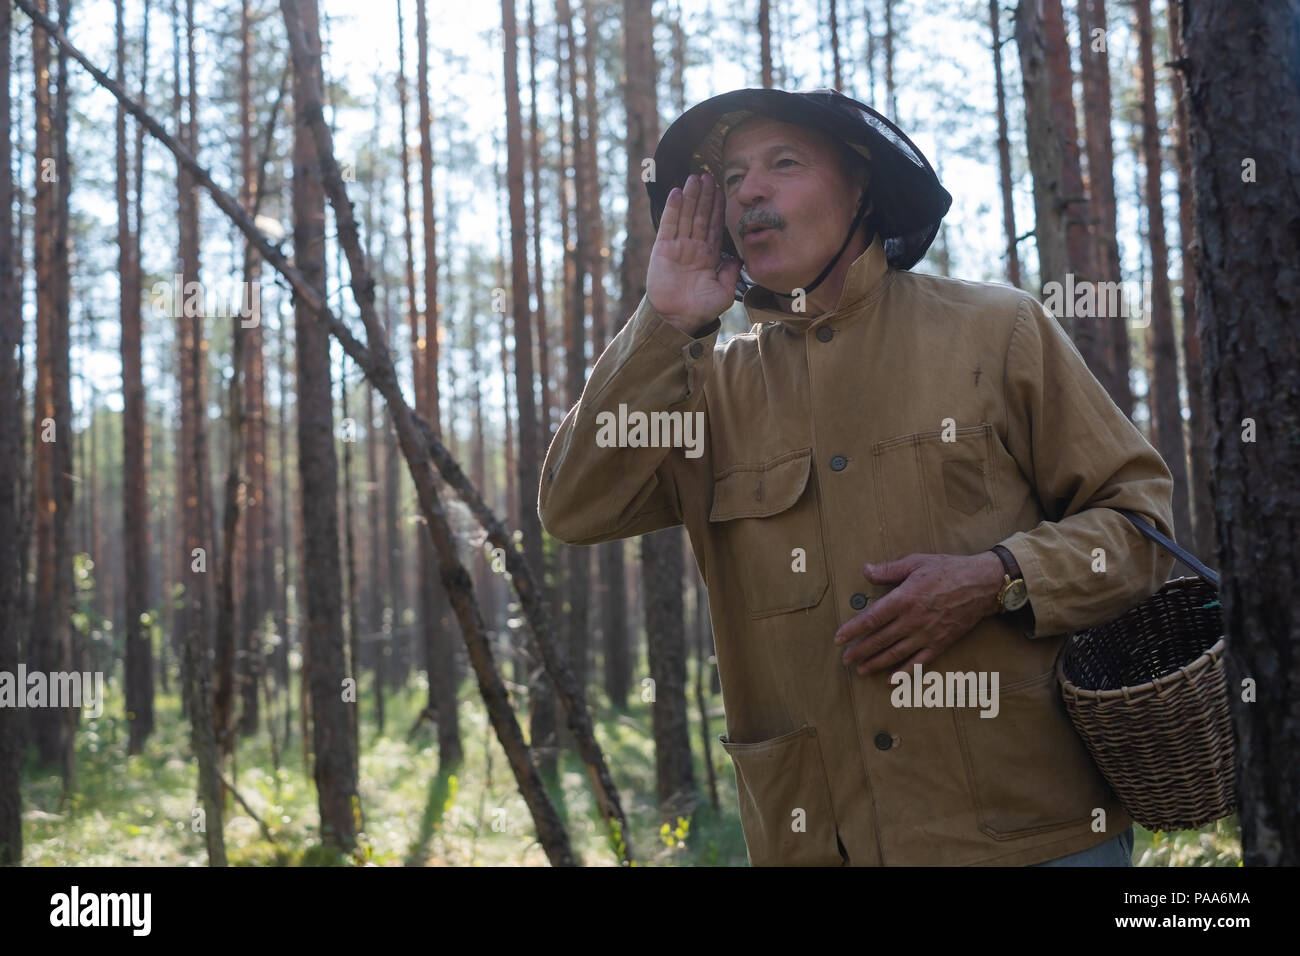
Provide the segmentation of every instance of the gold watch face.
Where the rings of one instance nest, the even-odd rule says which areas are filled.
[[[1004,612],[1013,612],[1018,610],[1026,604],[1028,599],[1027,592],[1027,587],[1023,579],[1017,579],[1006,586],[1002,594],[1002,606]]]

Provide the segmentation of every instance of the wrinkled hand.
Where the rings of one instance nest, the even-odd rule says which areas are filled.
[[[668,196],[650,258],[647,276],[647,297],[651,306],[671,324],[691,334],[711,322],[732,304],[741,266],[740,260],[720,254],[725,224],[725,196],[708,173],[688,177],[684,189],[674,188]]]
[[[844,664],[857,667],[859,675],[890,669],[894,672],[907,671],[917,664],[926,665],[986,617],[998,612],[997,598],[1003,579],[1003,567],[996,554],[989,552],[970,556],[934,554],[909,554],[896,561],[864,565],[864,576],[874,584],[899,584],[894,589],[841,626],[834,637],[836,645],[854,644],[843,655]]]

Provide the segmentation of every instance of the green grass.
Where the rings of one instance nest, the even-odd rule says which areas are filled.
[[[402,694],[388,696],[386,733],[378,734],[368,680],[362,686],[360,801],[363,820],[357,857],[338,857],[320,847],[315,785],[304,771],[298,727],[274,770],[265,719],[257,735],[238,744],[236,788],[271,831],[274,843],[235,801],[227,800],[224,834],[231,865],[533,866],[547,864],[526,807],[471,683],[462,687],[459,706],[465,761],[452,773],[440,774],[433,731],[427,721],[409,744],[405,736],[426,698],[419,679]],[[77,738],[77,788],[62,805],[60,777],[28,763],[24,780],[24,863],[38,866],[207,865],[204,834],[195,830],[197,767],[189,755],[188,727],[175,694],[156,698],[156,729],[143,754],[129,758],[120,684],[109,687],[103,717],[83,721]],[[599,691],[592,691],[597,735],[629,818],[637,866],[744,866],[747,860],[738,814],[733,771],[720,745],[712,748],[721,810],[709,807],[694,707],[691,712],[699,807],[688,826],[664,827],[655,804],[654,749],[649,706],[635,694],[628,714],[612,713]],[[1133,861],[1140,866],[1237,866],[1241,858],[1239,829],[1234,816],[1198,831],[1153,834],[1138,827]],[[567,750],[559,758],[559,790],[553,794],[579,860],[589,866],[618,866],[594,803],[584,766]],[[714,737],[724,726],[719,713],[710,716]]]
[[[226,801],[224,835],[231,865],[547,865],[546,855],[534,836],[531,819],[479,699],[468,684],[461,689],[460,717],[465,759],[452,773],[439,774],[435,734],[426,721],[409,744],[405,736],[425,700],[425,689],[415,680],[406,692],[386,698],[386,732],[379,735],[367,681],[362,690],[360,799],[363,821],[357,858],[339,858],[320,847],[315,785],[304,771],[298,726],[287,748],[281,743],[281,766],[274,770],[265,722],[257,735],[238,744],[236,787],[275,838],[267,841],[258,825],[232,798]],[[203,866],[207,861],[204,833],[195,831],[197,766],[189,757],[188,727],[175,694],[156,697],[156,730],[142,755],[129,757],[121,694],[110,686],[103,717],[83,721],[77,739],[77,788],[62,805],[60,776],[28,764],[24,781],[24,862],[28,865],[136,865]],[[713,749],[722,812],[714,814],[708,805],[702,759],[696,757],[701,805],[684,836],[663,833],[655,801],[654,757],[649,706],[637,698],[627,714],[597,713],[596,732],[629,819],[637,865],[745,865],[746,858],[729,761],[719,745]],[[619,865],[595,808],[585,768],[572,752],[560,752],[558,805],[575,852],[585,865]]]

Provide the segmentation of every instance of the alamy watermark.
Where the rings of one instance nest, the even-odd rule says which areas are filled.
[[[104,697],[103,672],[58,672],[28,671],[25,664],[19,663],[16,674],[8,671],[0,671],[0,708],[36,708],[53,707],[57,708],[80,707],[87,718],[94,719],[102,715]]]
[[[195,280],[184,282],[183,274],[175,273],[171,282],[161,281],[154,283],[151,290],[151,306],[171,318],[198,317],[240,318],[242,328],[252,328],[260,325],[261,305],[260,282],[232,282],[224,289],[208,286]]]
[[[705,427],[703,411],[690,412],[634,411],[629,413],[626,404],[620,403],[617,411],[600,411],[596,417],[597,428],[596,445],[602,448],[616,447],[623,448],[647,447],[684,448],[686,458],[699,458],[702,453]]]
[[[69,892],[53,894],[50,899],[51,909],[49,920],[52,927],[130,927],[134,936],[148,936],[151,931],[151,892],[96,893],[80,891],[79,885],[72,885]]]
[[[937,671],[923,672],[920,663],[913,665],[912,674],[902,670],[891,675],[890,683],[895,686],[890,699],[893,707],[980,707],[980,718],[995,718],[999,711],[999,671],[941,672]]]
[[[1076,281],[1074,274],[1066,273],[1064,283],[1053,280],[1043,285],[1043,306],[1057,318],[1103,318],[1128,317],[1133,328],[1147,328],[1151,322],[1152,285],[1151,280],[1111,282]]]

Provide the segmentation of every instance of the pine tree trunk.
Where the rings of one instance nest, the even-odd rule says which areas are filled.
[[[1173,322],[1161,182],[1162,163],[1155,100],[1155,77],[1152,48],[1152,25],[1149,0],[1134,0],[1142,77],[1142,119],[1144,164],[1146,168],[1146,198],[1152,269],[1152,330],[1154,372],[1151,408],[1158,448],[1173,476],[1173,512],[1175,540],[1189,543],[1193,542],[1189,505],[1185,442],[1184,437],[1176,340]]]
[[[1117,234],[1113,144],[1111,130],[1111,88],[1107,42],[1105,0],[1079,0],[1077,8],[1081,39],[1082,82],[1089,177],[1088,188],[1096,246],[1094,258],[1097,282],[1118,283],[1122,280]],[[1095,318],[1101,362],[1095,372],[1115,403],[1128,415],[1132,416],[1133,396],[1129,378],[1130,371],[1128,317],[1123,308],[1112,314]]]
[[[830,0],[829,11],[829,25],[833,70],[833,83],[836,90],[843,90],[843,82],[839,35],[838,13],[836,0]]]
[[[425,377],[425,407],[422,412],[437,435],[441,436],[441,406],[438,377],[439,365],[439,336],[437,278],[438,266],[433,189],[432,122],[428,88],[430,80],[425,0],[416,0],[417,22],[417,89],[419,108],[422,201],[424,233],[425,311],[424,335],[426,347],[423,372]],[[443,588],[422,588],[429,681],[429,705],[437,715],[440,767],[453,768],[463,760],[463,750],[460,738],[452,624],[449,619],[447,599]],[[421,536],[422,578],[427,581],[436,579],[437,559],[426,530]]]
[[[199,794],[210,866],[226,866],[223,832],[223,807],[212,697],[212,592],[208,570],[216,567],[217,555],[212,538],[210,475],[206,436],[206,354],[202,347],[204,316],[187,313],[174,320],[182,336],[180,358],[183,452],[179,465],[185,506],[181,516],[185,573],[186,630],[182,636],[182,681],[189,689],[191,744],[199,767]],[[177,163],[179,275],[183,290],[201,289],[197,183],[188,167]],[[185,12],[185,119],[179,126],[185,146],[197,154],[197,72],[194,42],[194,0],[187,0]]]
[[[1221,594],[1228,644],[1229,697],[1238,737],[1237,786],[1245,866],[1293,866],[1300,863],[1300,822],[1294,810],[1300,800],[1300,724],[1293,718],[1300,689],[1300,629],[1293,589],[1298,571],[1296,514],[1300,514],[1300,443],[1296,442],[1297,398],[1295,371],[1300,365],[1295,316],[1300,310],[1300,234],[1295,225],[1295,184],[1300,181],[1300,89],[1294,67],[1300,60],[1300,3],[1246,4],[1223,0],[1201,0],[1184,8],[1183,41],[1196,220],[1201,247],[1197,262],[1197,301],[1205,366],[1206,399],[1214,419],[1210,486],[1215,508],[1219,564],[1224,569]],[[1257,697],[1248,704],[1239,689],[1252,677]]]
[[[46,34],[32,30],[33,68],[35,79],[35,163],[33,248],[36,285],[36,386],[33,411],[33,508],[37,558],[31,645],[34,668],[48,674],[69,669],[72,657],[69,613],[71,597],[60,562],[71,558],[66,544],[71,503],[69,496],[72,453],[72,425],[65,397],[68,386],[68,349],[57,289],[60,278],[59,260],[67,255],[58,245],[58,225],[63,187],[60,177],[59,137],[50,90],[50,53]],[[65,752],[66,719],[61,709],[48,707],[31,710],[29,717],[40,762],[45,767],[60,766]]]
[[[1182,68],[1183,54],[1177,2],[1169,1],[1167,7],[1170,58],[1174,65],[1171,81],[1175,106],[1174,129],[1175,162],[1178,176],[1178,195],[1181,268],[1180,298],[1183,322],[1183,356],[1186,375],[1190,419],[1188,431],[1192,521],[1195,553],[1205,555],[1212,553],[1215,539],[1214,510],[1209,489],[1209,417],[1204,395],[1203,367],[1194,282],[1199,243],[1194,228],[1193,174],[1189,155],[1186,93]]]
[[[517,31],[514,0],[503,0],[504,76],[506,102],[506,123],[507,183],[509,199],[511,273],[510,282],[515,345],[515,399],[518,405],[518,505],[525,557],[533,568],[543,567],[541,527],[536,505],[537,490],[540,486],[539,437],[538,418],[535,406],[532,331],[528,290],[527,227],[524,209],[523,151],[517,63]],[[538,667],[530,687],[530,737],[544,778],[554,778],[556,769],[554,762],[556,704],[553,690],[542,668]]]
[[[153,729],[152,644],[150,631],[141,618],[150,608],[148,481],[149,437],[146,426],[141,344],[142,326],[141,303],[142,287],[138,233],[132,234],[128,197],[128,165],[125,110],[119,105],[116,118],[118,227],[123,391],[123,554],[126,637],[125,635],[126,713],[129,729],[128,753],[139,754]],[[125,84],[124,0],[116,0],[118,81]],[[147,60],[141,58],[142,70],[147,69]]]
[[[885,22],[883,44],[885,61],[884,76],[886,101],[890,117],[897,121],[898,117],[898,112],[894,74],[894,42],[893,19],[893,0],[884,0]]]
[[[295,301],[295,323],[298,381],[298,440],[304,551],[306,622],[303,643],[308,655],[315,781],[317,786],[322,842],[334,849],[348,853],[355,847],[359,810],[356,775],[356,742],[348,705],[342,698],[345,659],[338,523],[338,465],[334,447],[329,331],[304,302]],[[321,90],[319,18],[315,0],[281,0],[286,25],[298,24],[304,33],[309,56],[295,57],[293,80],[295,115],[293,157],[293,205],[295,265],[323,297],[325,289],[325,200],[320,171],[305,105],[310,89]]]
[[[759,0],[758,27],[760,42],[760,85],[764,88],[772,88],[773,82],[771,31],[770,0]],[[625,29],[631,31],[630,22],[625,22]],[[628,68],[629,84],[631,86],[631,67]],[[653,42],[653,33],[651,33],[649,42]],[[651,31],[653,31],[653,20],[651,20]],[[625,0],[625,11],[628,5]]]
[[[642,579],[645,592],[645,622],[655,702],[652,708],[659,806],[665,820],[672,822],[694,810],[695,793],[686,710],[686,648],[682,600],[683,564],[681,527],[675,527],[641,537]],[[658,72],[650,39],[654,33],[650,0],[624,0],[628,82],[625,88],[629,157],[627,240],[622,268],[622,313],[630,316],[644,295],[649,252],[654,239],[644,185],[640,180],[638,157],[652,155],[658,132],[656,80]]]
[[[1095,275],[1089,226],[1089,209],[1081,175],[1077,128],[1072,95],[1072,74],[1068,42],[1060,0],[1021,0],[1016,11],[1016,36],[1022,68],[1029,158],[1034,181],[1035,227],[1040,264],[1040,290],[1045,298],[1052,283],[1068,288],[1072,275],[1074,284],[1093,281]],[[1069,323],[1063,321],[1089,368],[1101,375],[1107,359],[1098,349],[1096,318],[1086,318]]]
[[[582,128],[582,118],[586,111],[577,89],[579,61],[569,0],[557,0],[557,17],[566,34],[568,91],[571,108],[573,149],[573,179],[575,190],[575,240],[572,261],[571,299],[565,311],[566,398],[569,407],[578,404],[586,379],[586,300],[584,288],[592,258],[592,192],[590,178],[594,163],[589,161],[589,154],[593,153],[593,127]],[[580,687],[585,691],[587,679],[587,659],[589,626],[588,599],[590,588],[590,548],[565,545],[567,575],[569,659]],[[588,34],[584,47],[590,48],[591,38]],[[593,79],[588,75],[585,81],[589,86]],[[593,274],[593,299],[595,295],[595,278]]]
[[[243,580],[242,599],[236,623],[238,631],[238,662],[237,679],[240,692],[239,734],[246,737],[255,733],[258,725],[260,676],[263,662],[262,639],[267,596],[267,480],[263,335],[260,313],[247,323],[239,322],[243,357],[240,418],[243,430],[241,445],[245,482],[243,490]],[[255,211],[261,197],[261,169],[255,165],[252,140],[255,114],[252,102],[252,30],[249,0],[242,0],[240,26],[240,92],[242,199],[243,208]],[[259,281],[260,266],[250,245],[244,244],[244,280],[249,302],[261,300],[252,298],[253,284]]]
[[[22,562],[20,557],[21,483],[26,457],[22,438],[22,384],[15,355],[23,340],[22,289],[17,280],[22,247],[15,240],[13,225],[13,190],[10,136],[0,142],[0,672],[16,675],[19,658],[19,641],[24,615]],[[22,804],[20,784],[24,746],[20,722],[21,712],[11,707],[0,708],[0,866],[18,866],[22,857]],[[0,11],[0,116],[8,128],[11,122],[10,94],[12,5],[6,3]]]
[[[286,320],[280,315],[277,331],[277,369],[278,391],[277,430],[279,537],[279,548],[276,626],[280,639],[275,656],[275,663],[278,685],[285,698],[285,743],[289,741],[292,722],[289,658],[290,631],[288,593],[289,583],[292,579],[291,556],[293,538],[291,534],[288,451],[289,435],[287,412],[288,405]]]
[[[549,351],[545,286],[541,248],[542,244],[541,155],[541,135],[539,127],[538,92],[536,69],[538,54],[534,0],[528,0],[529,74],[530,102],[530,161],[533,231],[533,282],[538,305],[536,314],[538,366],[542,398],[541,423],[548,442],[558,422],[554,421],[554,402],[550,384]]]
[[[1040,290],[1050,283],[1065,283],[1067,273],[1075,272],[1068,236],[1082,188],[1077,155],[1077,132],[1072,119],[1067,119],[1061,107],[1069,100],[1068,49],[1064,41],[1064,24],[1059,15],[1061,0],[1021,0],[1016,11],[1016,37],[1021,63],[1025,103],[1027,144],[1034,184],[1035,228],[1040,267]],[[1069,160],[1071,144],[1075,144],[1073,165]],[[1076,280],[1090,278],[1076,273]]]
[[[1000,11],[998,0],[989,0],[989,11],[995,79],[996,107],[998,136],[997,141],[1002,202],[1003,225],[1005,237],[1005,265],[1008,281],[1018,289],[1022,284],[1014,211],[1013,192],[1005,92],[1002,67],[1002,42],[1000,28]]]

